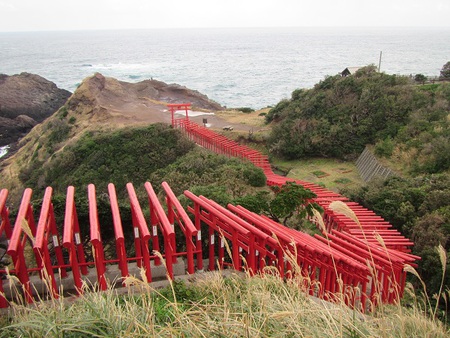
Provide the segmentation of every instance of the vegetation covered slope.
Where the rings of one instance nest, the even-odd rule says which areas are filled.
[[[166,179],[178,195],[185,190],[195,186],[206,186],[215,185],[223,187],[226,194],[231,198],[239,196],[248,191],[248,186],[265,186],[265,177],[261,169],[237,159],[231,159],[194,148],[195,144],[182,135],[180,131],[172,128],[168,125],[159,123],[143,127],[129,127],[109,132],[100,132],[86,131],[73,143],[66,146],[43,163],[37,156],[20,169],[19,177],[24,186],[31,187],[40,193],[48,186],[52,186],[56,193],[64,193],[70,184],[83,191],[89,183],[95,184],[99,191],[106,191],[108,183],[112,182],[123,191],[127,182],[131,182],[137,186],[149,180],[157,186]]]
[[[386,158],[392,163],[400,163],[408,174],[435,173],[447,172],[450,168],[450,83],[443,83],[441,84],[432,84],[413,87],[419,94],[424,102],[421,108],[415,110],[409,115],[407,123],[399,129],[396,135],[386,137],[378,140],[375,146],[375,153],[379,156]]]
[[[293,92],[290,100],[281,101],[266,116],[266,122],[277,122],[274,126],[268,143],[271,153],[294,160],[303,157],[322,157],[355,158],[360,154],[366,145],[398,138],[405,146],[401,148],[404,152],[414,146],[419,162],[423,156],[430,161],[434,159],[439,162],[439,155],[447,149],[449,131],[449,122],[447,117],[450,112],[450,84],[444,84],[429,88],[417,86],[407,77],[378,73],[372,65],[359,70],[355,75],[344,77],[338,75],[328,77],[309,90],[299,89]],[[441,135],[435,139],[436,143],[447,136],[447,140],[436,149],[425,142],[433,137],[432,132]],[[445,163],[439,164],[435,170],[447,170],[450,164],[446,159]],[[426,130],[427,135],[422,135],[422,141],[420,145],[411,141]]]
[[[32,157],[28,164],[21,167],[19,177],[22,185],[33,189],[36,196],[42,195],[48,185],[54,189],[54,203],[57,216],[64,215],[64,197],[68,186],[75,186],[80,223],[87,228],[88,224],[87,203],[87,185],[93,183],[96,187],[99,202],[98,206],[101,224],[111,224],[108,199],[105,195],[108,183],[114,183],[122,207],[127,209],[125,185],[130,181],[138,191],[138,196],[143,196],[142,185],[149,180],[158,191],[163,181],[168,181],[177,195],[182,194],[184,190],[194,188],[199,189],[206,195],[219,197],[219,192],[228,198],[223,203],[228,203],[234,198],[247,194],[255,187],[265,186],[265,176],[261,169],[236,159],[231,159],[199,149],[178,130],[167,125],[158,123],[143,127],[128,127],[111,131],[87,131],[44,161],[41,161],[37,155]],[[105,239],[112,237],[104,234]]]
[[[15,200],[19,199],[25,187],[24,183],[36,183],[40,186],[48,184],[55,173],[41,175],[31,172],[35,169],[46,168],[50,166],[48,162],[57,158],[65,147],[75,144],[81,136],[88,132],[93,137],[102,133],[107,134],[131,126],[145,126],[160,122],[170,123],[171,118],[165,102],[159,101],[164,99],[179,102],[192,102],[197,107],[202,107],[213,111],[221,107],[199,93],[177,85],[168,85],[158,81],[152,80],[143,81],[138,83],[126,83],[97,73],[83,80],[81,84],[73,94],[61,108],[44,121],[33,128],[20,142],[17,153],[8,158],[0,160],[0,174],[2,178],[1,187],[9,189],[11,199]],[[72,167],[84,158],[64,159],[73,162]],[[127,135],[123,133],[121,142],[115,138],[114,143],[125,143]],[[137,147],[137,153],[141,152],[143,146],[148,145],[148,140],[143,140],[141,148]],[[110,174],[102,170],[101,175]]]
[[[292,93],[292,99],[279,102],[266,117],[266,122],[272,122],[273,128],[268,143],[269,149],[273,154],[290,159],[299,159],[307,157],[335,157],[343,159],[355,159],[367,144],[385,164],[395,170],[400,175],[385,181],[377,180],[363,187],[343,193],[385,218],[404,234],[416,242],[412,252],[422,257],[418,270],[426,282],[430,294],[438,292],[443,273],[435,247],[440,244],[450,253],[450,105],[450,83],[419,85],[407,77],[378,73],[372,65],[359,70],[355,75],[344,77],[338,75],[328,77],[309,90],[298,89]],[[450,286],[450,278],[447,274],[445,285]]]
[[[84,190],[89,183],[95,184],[100,191],[105,191],[108,183],[113,182],[122,190],[129,181],[137,185],[146,181],[152,172],[173,162],[179,157],[184,155],[194,148],[194,143],[181,136],[180,132],[164,124],[154,124],[147,127],[130,127],[110,132],[97,132],[89,131],[80,136],[78,140],[72,144],[68,145],[45,162],[39,160],[37,156],[28,165],[21,168],[19,177],[24,186],[31,187],[39,191],[50,185],[59,193],[64,193],[68,186],[71,185]]]

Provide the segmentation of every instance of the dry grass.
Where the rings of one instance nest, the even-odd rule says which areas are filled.
[[[160,290],[153,289],[146,283],[137,279],[128,282],[128,292],[124,295],[119,294],[117,289],[111,288],[105,292],[87,292],[75,302],[68,304],[61,298],[48,303],[38,303],[32,307],[12,306],[13,315],[10,323],[4,323],[0,337],[18,336],[27,337],[39,337],[43,336],[56,337],[68,336],[73,337],[156,337],[212,337],[372,337],[446,337],[448,332],[441,322],[426,317],[419,308],[413,307],[408,309],[397,306],[386,307],[375,315],[363,315],[348,308],[344,305],[327,303],[308,296],[299,287],[300,280],[294,279],[284,282],[276,275],[268,274],[251,278],[234,275],[224,278],[220,272],[212,272],[191,285],[176,282],[166,289]]]
[[[296,161],[284,161],[277,159],[273,159],[273,164],[284,171],[288,171],[288,178],[298,179],[325,186],[328,189],[339,192],[343,187],[350,188],[358,187],[364,183],[359,176],[358,171],[354,162],[345,162],[334,159],[326,159],[319,158],[315,159],[304,159]],[[317,175],[319,171],[324,173],[327,175]]]
[[[219,271],[194,275],[189,283],[170,281],[168,288],[156,290],[146,282],[144,272],[142,280],[132,277],[125,280],[126,289],[116,289],[113,284],[106,292],[91,292],[87,290],[75,301],[68,302],[64,297],[45,302],[38,302],[28,307],[12,304],[10,320],[3,319],[0,337],[20,336],[25,337],[210,337],[436,337],[448,337],[449,330],[434,317],[427,301],[417,297],[409,284],[408,289],[413,304],[407,308],[398,305],[381,307],[373,314],[365,315],[344,305],[343,298],[336,296],[336,303],[328,303],[309,296],[302,287],[308,282],[299,276],[283,281],[272,268],[268,268],[265,274],[252,277],[231,273],[226,277]]]
[[[242,124],[251,126],[255,127],[255,131],[261,129],[265,129],[269,128],[265,126],[265,116],[260,114],[268,113],[269,108],[259,110],[249,113],[244,113],[240,111],[236,110],[227,110],[214,113],[219,117],[227,121],[231,124]]]

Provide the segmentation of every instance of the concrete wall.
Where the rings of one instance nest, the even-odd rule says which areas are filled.
[[[373,178],[379,176],[385,178],[385,179],[391,176],[397,175],[395,172],[388,168],[381,165],[375,157],[367,147],[366,147],[357,160],[356,163],[359,173],[361,177],[365,182],[369,182]]]

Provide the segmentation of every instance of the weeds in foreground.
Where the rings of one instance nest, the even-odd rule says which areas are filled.
[[[330,303],[308,295],[309,287],[303,288],[309,282],[303,278],[294,254],[285,256],[293,266],[292,278],[282,280],[274,267],[267,267],[263,274],[252,277],[248,274],[232,274],[226,277],[219,271],[192,275],[188,283],[181,280],[169,280],[167,288],[155,289],[145,278],[145,271],[141,271],[141,278],[129,277],[122,281],[125,288],[115,288],[114,282],[106,292],[97,292],[95,287],[87,285],[79,298],[51,297],[49,302],[42,300],[27,306],[12,303],[9,317],[2,317],[0,321],[0,337],[160,337],[274,337],[448,337],[450,332],[443,322],[437,319],[438,306],[432,306],[425,289],[418,297],[411,284],[407,285],[405,292],[409,301],[408,306],[379,304],[376,312],[366,315],[345,305],[345,295],[343,291]],[[450,294],[448,290],[434,297],[438,303],[441,299],[446,302]],[[441,247],[439,251],[444,275],[447,257]],[[413,267],[406,267],[408,271],[420,279]]]
[[[382,312],[371,315],[364,315],[339,303],[328,303],[309,296],[299,287],[299,281],[295,278],[285,281],[270,273],[252,278],[235,274],[225,278],[219,271],[194,276],[194,283],[176,280],[163,289],[155,290],[145,281],[132,277],[125,280],[125,295],[112,286],[105,292],[86,292],[72,303],[62,297],[48,302],[40,302],[28,307],[12,304],[10,323],[3,322],[0,337],[20,336],[25,337],[103,337],[107,336],[124,337],[171,336],[178,337],[270,337],[274,336],[293,337],[446,337],[450,333],[442,322],[426,316],[420,302],[408,308],[397,306],[385,306]]]

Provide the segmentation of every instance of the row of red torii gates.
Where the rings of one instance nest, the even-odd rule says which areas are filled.
[[[0,235],[7,239],[7,253],[15,266],[0,272],[4,277],[0,282],[0,307],[8,307],[11,301],[34,302],[38,292],[33,280],[45,280],[47,296],[59,297],[63,280],[70,280],[75,293],[82,293],[87,275],[94,269],[97,289],[104,290],[109,286],[108,271],[118,267],[118,277],[124,279],[130,275],[130,265],[144,269],[146,282],[153,281],[152,271],[162,267],[169,278],[174,278],[174,265],[183,262],[184,273],[193,274],[198,271],[222,269],[229,267],[239,271],[244,270],[252,275],[277,271],[281,278],[301,278],[300,287],[310,294],[328,300],[342,299],[349,305],[364,311],[379,303],[394,303],[402,297],[406,279],[405,264],[413,265],[420,258],[411,254],[410,248],[413,244],[379,216],[342,196],[312,183],[290,179],[274,174],[267,157],[189,120],[188,111],[191,104],[173,104],[168,106],[172,114],[172,125],[201,146],[219,154],[245,159],[264,170],[268,185],[282,185],[288,181],[293,181],[313,191],[318,196],[314,201],[324,208],[324,236],[312,236],[286,227],[266,217],[251,212],[240,206],[229,205],[224,207],[207,198],[185,191],[184,195],[191,201],[191,205],[185,210],[167,183],[162,184],[165,197],[164,204],[159,200],[150,182],[145,183],[144,187],[148,200],[149,218],[145,217],[134,187],[130,182],[126,186],[131,212],[134,254],[127,253],[122,221],[115,188],[112,183],[107,186],[113,224],[100,224],[97,207],[97,193],[94,185],[89,185],[87,190],[89,205],[89,234],[80,233],[74,187],[68,186],[63,224],[57,224],[52,202],[52,187],[46,189],[37,219],[31,202],[33,190],[25,189],[13,226],[7,205],[8,190],[0,189]],[[101,228],[114,228],[115,257],[106,260]],[[353,212],[359,221],[333,211],[329,205],[336,201],[344,202]],[[186,110],[186,117],[175,118],[174,113],[179,110]],[[84,247],[82,239],[89,236],[90,248]],[[21,291],[14,294],[10,291],[13,285]],[[87,248],[93,254],[87,255]]]

